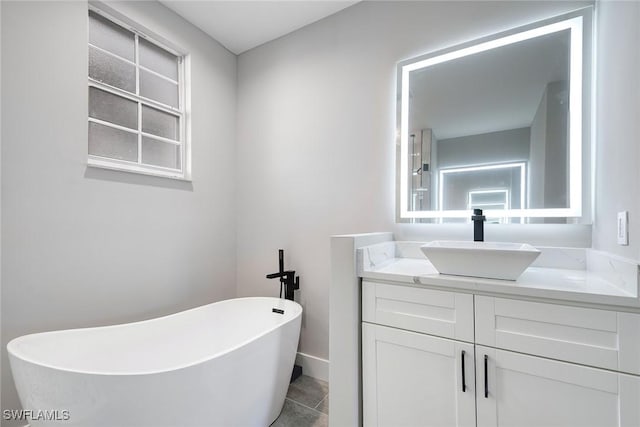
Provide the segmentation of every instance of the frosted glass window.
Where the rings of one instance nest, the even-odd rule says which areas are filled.
[[[147,98],[154,100],[173,107],[178,107],[179,94],[178,93],[178,85],[141,69],[140,72],[140,95]]]
[[[135,61],[135,36],[132,32],[121,27],[96,13],[89,11],[89,43],[94,46],[104,49],[123,58],[133,62]]]
[[[99,89],[94,87],[89,87],[89,116],[98,119],[133,129],[137,129],[138,125],[138,103],[128,99]]]
[[[134,93],[136,92],[136,70],[134,65],[124,61],[90,46],[89,49],[89,77],[97,81]]]
[[[178,57],[144,39],[139,39],[139,55],[140,65],[172,79],[177,82],[178,78]]]
[[[142,137],[142,162],[148,164],[175,169],[180,169],[180,146],[174,144],[161,142],[147,137]]]
[[[116,19],[112,18],[96,4],[90,4],[88,14],[89,29],[88,52],[88,165],[182,179],[189,177],[190,171],[182,169],[184,165],[190,165],[188,142],[185,138],[188,117],[181,100],[186,98],[185,87],[184,57],[174,47],[165,47],[153,37],[138,30],[136,24],[123,17]]]
[[[142,108],[142,131],[148,133],[178,141],[179,137],[179,118],[172,114],[166,113],[156,109],[144,106]]]
[[[89,122],[89,154],[96,156],[129,161],[137,161],[138,153],[138,136],[134,133],[129,132],[102,125],[94,122]]]

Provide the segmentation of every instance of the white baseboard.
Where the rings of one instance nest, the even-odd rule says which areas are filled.
[[[328,382],[329,380],[329,362],[328,360],[309,355],[304,353],[298,352],[296,356],[296,364],[302,366],[303,374],[308,376]]]

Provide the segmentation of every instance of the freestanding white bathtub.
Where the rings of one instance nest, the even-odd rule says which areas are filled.
[[[160,318],[128,324],[40,333],[18,337],[7,345],[11,368],[23,408],[39,419],[30,420],[31,426],[125,427],[268,426],[278,417],[283,405],[295,358],[300,331],[302,307],[295,302],[274,298],[238,298],[215,303]],[[41,420],[48,417],[59,421]]]

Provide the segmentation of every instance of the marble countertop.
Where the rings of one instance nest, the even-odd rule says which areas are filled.
[[[638,296],[638,264],[632,261],[585,249],[540,248],[546,255],[541,262],[532,264],[516,281],[500,280],[439,274],[437,270],[418,249],[424,242],[388,242],[367,247],[358,250],[358,275],[364,279],[403,284],[420,285],[485,294],[536,298],[620,307],[640,308],[640,300]],[[565,262],[557,262],[564,258]]]

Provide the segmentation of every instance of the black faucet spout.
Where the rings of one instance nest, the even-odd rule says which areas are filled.
[[[471,218],[474,223],[474,241],[479,242],[484,241],[484,230],[483,225],[486,218],[483,214],[482,209],[474,209],[473,214]]]

